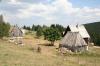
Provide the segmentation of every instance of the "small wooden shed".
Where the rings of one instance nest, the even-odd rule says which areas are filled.
[[[65,35],[63,39],[62,37],[60,44],[59,43],[59,48],[67,48],[67,50],[71,50],[73,52],[79,52],[87,50],[87,44],[80,34],[79,32],[72,32],[68,31],[66,35]]]

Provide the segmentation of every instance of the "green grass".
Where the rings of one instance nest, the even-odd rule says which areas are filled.
[[[51,49],[49,50],[53,52],[52,55],[47,55],[42,53],[38,53],[34,52],[31,50],[32,46],[30,45],[24,45],[24,46],[12,44],[13,43],[7,43],[9,42],[5,41],[0,40],[0,66],[94,66],[96,62],[96,66],[100,66],[100,54],[99,56],[100,49],[96,52],[97,54],[97,56],[91,55],[93,54],[87,55],[89,54],[77,55],[70,55],[66,56],[68,55],[65,56],[57,55],[57,52],[55,48],[53,47],[42,46],[44,47],[42,48],[46,48]],[[97,49],[93,49],[91,50],[95,50]],[[44,50],[41,51],[44,52]],[[81,60],[80,61],[80,62],[77,61]]]

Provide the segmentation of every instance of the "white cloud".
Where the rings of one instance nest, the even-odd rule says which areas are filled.
[[[76,22],[80,23],[78,22],[84,23],[90,21],[92,22],[96,20],[100,20],[99,18],[100,16],[100,8],[93,8],[85,6],[82,8],[78,8],[78,7],[76,8],[72,6],[74,5],[70,2],[68,1],[70,0],[53,0],[55,1],[50,4],[38,3],[30,3],[22,2],[19,0],[10,0],[9,3],[10,4],[15,5],[17,5],[15,6],[20,5],[19,7],[23,6],[25,7],[17,10],[18,12],[15,14],[9,14],[15,16],[14,18],[19,19],[23,19],[21,20],[25,19],[29,19],[33,17],[34,18],[36,16],[40,17],[45,20],[47,21],[47,22],[43,21],[41,21],[41,24],[45,23],[47,24],[48,21],[48,25],[49,24],[54,23],[60,23],[61,25],[61,21],[65,26],[64,22],[65,24],[65,22],[69,23],[69,22],[73,23],[71,22],[78,23]]]
[[[22,4],[19,0],[9,0],[8,3],[9,4],[15,5]]]
[[[29,18],[33,16],[38,16],[43,17],[47,19],[52,19],[49,17],[51,13],[55,12],[56,8],[52,6],[48,5],[45,5],[41,3],[37,3],[39,4],[27,4],[27,7],[23,9],[20,9],[18,10],[19,12],[16,16],[20,18]]]
[[[73,12],[72,3],[71,3],[67,0],[57,0],[52,4],[56,5],[54,6],[58,8],[58,10],[62,9],[68,14],[72,12]]]
[[[40,16],[48,19],[53,19],[51,17],[55,18],[54,17],[50,15],[60,10],[61,9],[64,11],[62,12],[66,12],[68,14],[72,12],[73,11],[72,4],[69,2],[65,0],[55,0],[55,2],[53,2],[53,3],[49,5],[41,3],[35,4],[28,4],[26,8],[22,9],[19,9],[19,14],[17,16],[21,18],[28,17],[30,17],[34,15],[36,16]]]

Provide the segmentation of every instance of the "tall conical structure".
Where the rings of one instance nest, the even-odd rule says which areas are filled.
[[[85,51],[87,46],[87,44],[80,34],[79,32],[71,32],[69,31],[64,37],[64,39],[63,37],[60,43],[59,47],[63,47],[67,48],[67,49],[72,51],[75,52]]]
[[[0,23],[3,22],[4,22],[3,19],[3,15],[0,15]]]

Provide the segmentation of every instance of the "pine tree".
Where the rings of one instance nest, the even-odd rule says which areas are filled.
[[[41,38],[39,37],[42,36],[43,32],[41,27],[38,27],[36,33],[37,38]]]
[[[55,41],[60,39],[61,35],[57,29],[51,28],[49,28],[45,30],[44,33],[44,38],[47,38],[45,39],[51,42],[51,46],[53,46]]]
[[[0,36],[1,40],[4,36],[6,36],[4,37],[9,36],[9,34],[10,24],[8,23],[3,23],[5,22],[1,23],[0,24]]]

